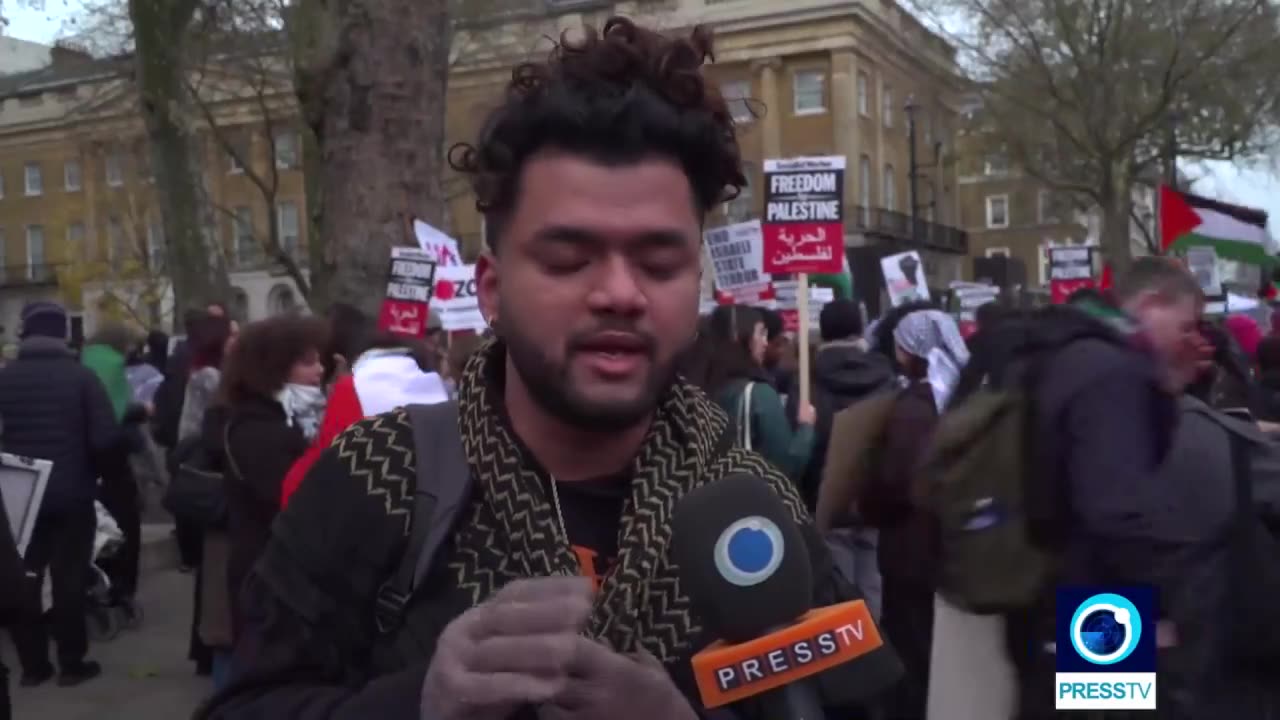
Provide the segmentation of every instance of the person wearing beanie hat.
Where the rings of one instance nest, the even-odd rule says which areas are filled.
[[[46,301],[29,302],[22,308],[19,337],[24,340],[30,337],[40,337],[56,339],[66,341],[69,336],[69,320],[66,310],[58,303]]]
[[[844,298],[838,298],[826,304],[821,310],[819,316],[819,329],[822,342],[828,343],[851,338],[859,339],[863,330],[862,318],[858,307],[852,300]]]
[[[22,668],[22,686],[41,685],[55,675],[55,666],[49,657],[49,632],[56,642],[58,681],[63,686],[76,685],[100,675],[100,665],[87,659],[86,588],[97,522],[94,503],[98,496],[98,478],[104,474],[98,460],[113,453],[127,441],[104,385],[91,369],[81,364],[68,346],[69,321],[64,307],[52,302],[32,302],[22,309],[18,358],[0,370],[0,416],[4,421],[4,451],[23,456],[50,460],[53,465],[35,527],[24,557],[25,568],[38,579],[29,586],[35,596],[23,606],[40,608],[38,594],[46,571],[51,577],[53,604],[50,623],[42,622],[38,614],[18,621],[11,631]]]

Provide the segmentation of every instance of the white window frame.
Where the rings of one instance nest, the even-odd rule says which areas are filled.
[[[983,174],[987,176],[1000,176],[1008,174],[1009,170],[1007,155],[1002,152],[988,154],[984,159],[983,170]]]
[[[827,83],[826,72],[820,69],[803,69],[794,71],[792,79],[793,114],[798,116],[815,115],[827,113]],[[812,87],[802,89],[802,78],[809,80],[816,80],[818,85],[819,105],[815,107],[811,106],[802,106],[802,99],[815,92]]]
[[[752,87],[750,80],[739,79],[723,82],[720,86],[720,92],[727,105],[734,122],[740,124],[750,123],[755,119],[750,106]]]
[[[857,110],[859,115],[869,118],[871,110],[870,105],[870,77],[866,72],[858,71],[856,78],[856,94]]]
[[[106,183],[110,187],[121,187],[124,183],[124,177],[123,160],[122,156],[119,152],[113,151],[106,156],[104,160],[104,171]]]
[[[35,161],[24,162],[24,192],[25,196],[32,197],[41,196],[43,193],[43,178],[42,167],[40,163]]]
[[[1013,258],[1010,247],[1004,246],[1002,247],[993,247],[987,248],[984,252],[984,256],[987,258],[1003,257],[1008,258]]]
[[[986,229],[1004,229],[1010,227],[1010,207],[1008,194],[998,194],[985,197],[986,223]],[[995,223],[995,214],[992,209],[997,201],[1003,202],[1004,210],[1004,215],[1003,222],[999,223]]]
[[[1054,200],[1054,191],[1047,189],[1040,189],[1037,194],[1037,216],[1039,224],[1059,224],[1063,222],[1063,218],[1054,216],[1053,208]]]
[[[302,152],[300,135],[296,130],[278,131],[273,140],[273,149],[277,169],[295,169],[301,167],[301,156]],[[291,143],[292,149],[292,158],[282,157],[282,148],[288,149]]]
[[[231,175],[239,175],[245,173],[245,168],[240,164],[236,154],[230,151],[226,151],[225,153],[227,160],[227,173]]]
[[[282,249],[297,261],[301,244],[301,213],[298,203],[290,200],[277,202],[275,209],[275,219],[279,241]],[[286,208],[291,208],[294,225],[292,235],[293,241],[291,246],[287,241],[287,237],[284,220]]]
[[[26,225],[25,238],[26,265],[25,272],[28,280],[38,280],[37,274],[43,272],[43,268],[47,263],[47,246],[43,226],[38,224]],[[32,239],[39,238],[39,262],[32,251],[34,244]],[[37,267],[42,268],[38,272]]]
[[[80,221],[73,221],[67,225],[65,233],[67,249],[68,255],[81,257],[85,259],[92,259],[90,251],[87,245],[87,230],[85,224]]]
[[[887,129],[892,129],[894,124],[893,90],[892,85],[885,84],[881,90],[881,116],[883,127]]]
[[[238,206],[232,210],[232,252],[238,266],[250,265],[260,260],[262,256],[261,248],[258,244],[254,233],[252,209],[247,206]],[[248,256],[240,249],[243,247],[249,248]]]
[[[897,212],[896,199],[896,178],[894,168],[892,164],[886,164],[882,171],[882,189],[881,187],[882,200],[885,209],[893,212]]]
[[[163,219],[157,215],[148,219],[146,231],[146,253],[147,269],[156,270],[162,268],[165,254],[164,239]]]
[[[76,192],[81,191],[83,186],[82,165],[78,159],[69,159],[64,162],[64,190],[67,192]]]
[[[864,225],[869,223],[870,217],[872,189],[872,182],[871,161],[869,155],[861,155],[859,159],[859,204],[862,209],[862,221]]]
[[[125,225],[119,217],[112,217],[107,220],[106,228],[108,261],[115,265],[127,261],[128,240]]]

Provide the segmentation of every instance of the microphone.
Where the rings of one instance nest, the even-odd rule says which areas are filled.
[[[813,609],[813,575],[805,538],[779,497],[763,479],[740,473],[692,490],[676,507],[673,519],[673,552],[681,582],[695,611],[718,640],[692,658],[693,673],[704,707],[713,709],[755,696],[768,707],[763,717],[781,720],[823,720],[823,704],[836,705],[863,700],[896,681],[902,669],[896,658],[874,660],[880,647],[887,649],[863,599]],[[829,672],[842,665],[851,672]]]

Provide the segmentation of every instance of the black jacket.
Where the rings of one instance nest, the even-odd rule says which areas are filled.
[[[0,417],[4,418],[4,451],[19,455],[50,460],[53,464],[42,507],[53,510],[92,503],[97,496],[97,480],[101,472],[94,458],[116,447],[124,438],[105,389],[94,373],[79,362],[63,342],[44,338],[31,338],[23,342],[17,359],[0,370]]]
[[[26,577],[22,559],[18,554],[15,539],[8,518],[2,495],[0,495],[0,587],[6,588],[5,592],[0,593],[0,626],[5,625],[21,607],[20,603],[29,593],[16,591],[25,585]]]
[[[837,413],[891,383],[894,376],[891,366],[883,355],[864,351],[852,341],[838,341],[822,345],[815,354],[812,379],[812,402],[816,412],[815,437],[813,453],[800,482],[800,491],[810,510],[814,510],[830,438],[833,417]],[[794,392],[788,399],[790,417],[794,418],[797,399]]]
[[[177,446],[179,421],[181,416],[190,364],[190,351],[186,341],[180,341],[175,347],[164,370],[164,378],[153,397],[154,413],[152,420],[152,434],[158,445],[172,450]]]
[[[287,425],[284,410],[274,400],[257,399],[248,401],[228,412],[215,407],[207,413],[204,430],[206,447],[220,447],[225,449],[223,470],[227,485],[230,555],[228,565],[228,583],[233,593],[237,593],[269,540],[272,523],[279,513],[282,481],[294,461],[306,451],[308,444],[299,429]],[[242,620],[233,607],[233,627],[239,629]]]

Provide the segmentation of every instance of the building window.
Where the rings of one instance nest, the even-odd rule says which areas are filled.
[[[724,82],[721,86],[721,93],[735,122],[740,124],[749,123],[755,119],[750,104],[751,82],[743,80]]]
[[[234,143],[234,150],[230,149],[226,151],[228,174],[242,174],[245,170],[240,158],[245,157],[244,144],[240,143]]]
[[[258,262],[260,249],[254,237],[253,228],[252,212],[250,208],[241,206],[234,209],[233,229],[234,235],[234,248],[236,264],[242,266],[251,265]]]
[[[91,259],[91,249],[85,246],[86,230],[85,225],[81,222],[72,222],[67,227],[66,234],[67,254],[73,257],[78,257],[86,259]]]
[[[858,72],[856,81],[857,103],[857,109],[859,114],[865,117],[870,117],[869,78],[866,73]]]
[[[755,212],[755,205],[752,184],[754,177],[754,164],[745,160],[742,164],[744,176],[748,179],[747,185],[743,186],[737,197],[725,203],[723,209],[727,220],[732,223],[745,222],[751,220]]]
[[[64,189],[69,192],[73,192],[80,191],[82,187],[81,164],[78,160],[69,160],[64,163]]]
[[[793,77],[793,106],[794,114],[798,115],[815,114],[825,112],[826,108],[825,86],[826,82],[825,72],[820,70],[797,71]]]
[[[42,195],[43,187],[41,166],[37,163],[33,162],[25,163],[24,170],[24,183],[25,195],[30,196],[37,196]]]
[[[893,91],[891,86],[885,85],[882,90],[881,99],[882,120],[884,128],[892,128],[894,123]]]
[[[31,225],[26,228],[27,274],[28,280],[43,280],[47,274],[44,229],[39,225]]]
[[[1056,195],[1052,190],[1040,190],[1037,195],[1038,209],[1038,219],[1040,224],[1056,224],[1062,222]]]
[[[1003,153],[992,153],[987,155],[984,161],[984,174],[990,176],[1003,175],[1008,173],[1008,157]]]
[[[1010,220],[1009,216],[1008,195],[996,195],[986,197],[986,215],[987,227],[993,229],[1008,228]]]
[[[993,247],[991,248],[987,248],[984,252],[985,257],[990,258],[1002,257],[1007,258],[1013,257],[1009,247]]]
[[[871,175],[871,163],[868,156],[864,155],[860,157],[859,166],[859,201],[861,217],[861,221],[864,226],[868,225],[870,221],[871,191],[872,178]]]
[[[146,240],[147,248],[147,267],[151,270],[158,270],[163,269],[165,262],[165,238],[162,218],[157,216],[151,218],[148,223]]]
[[[0,230],[0,282],[7,280],[8,275],[7,246],[6,238],[3,230]]]
[[[274,148],[276,167],[282,169],[292,169],[300,167],[300,137],[298,133],[293,131],[284,131],[276,134],[274,141]]]
[[[278,235],[281,250],[291,258],[298,261],[300,236],[299,229],[299,214],[297,205],[292,202],[281,202],[276,205],[276,215]]]
[[[883,172],[883,178],[882,197],[885,209],[892,211],[896,211],[896,185],[894,169],[892,165],[886,165]]]
[[[108,186],[113,187],[118,187],[122,186],[124,181],[123,162],[121,155],[117,152],[112,152],[105,157],[105,175]]]
[[[0,173],[0,198],[3,198],[5,194],[5,186],[4,177],[2,173]]]
[[[107,222],[108,257],[111,263],[117,266],[130,259],[130,254],[126,231],[122,222],[117,218],[112,217]]]

